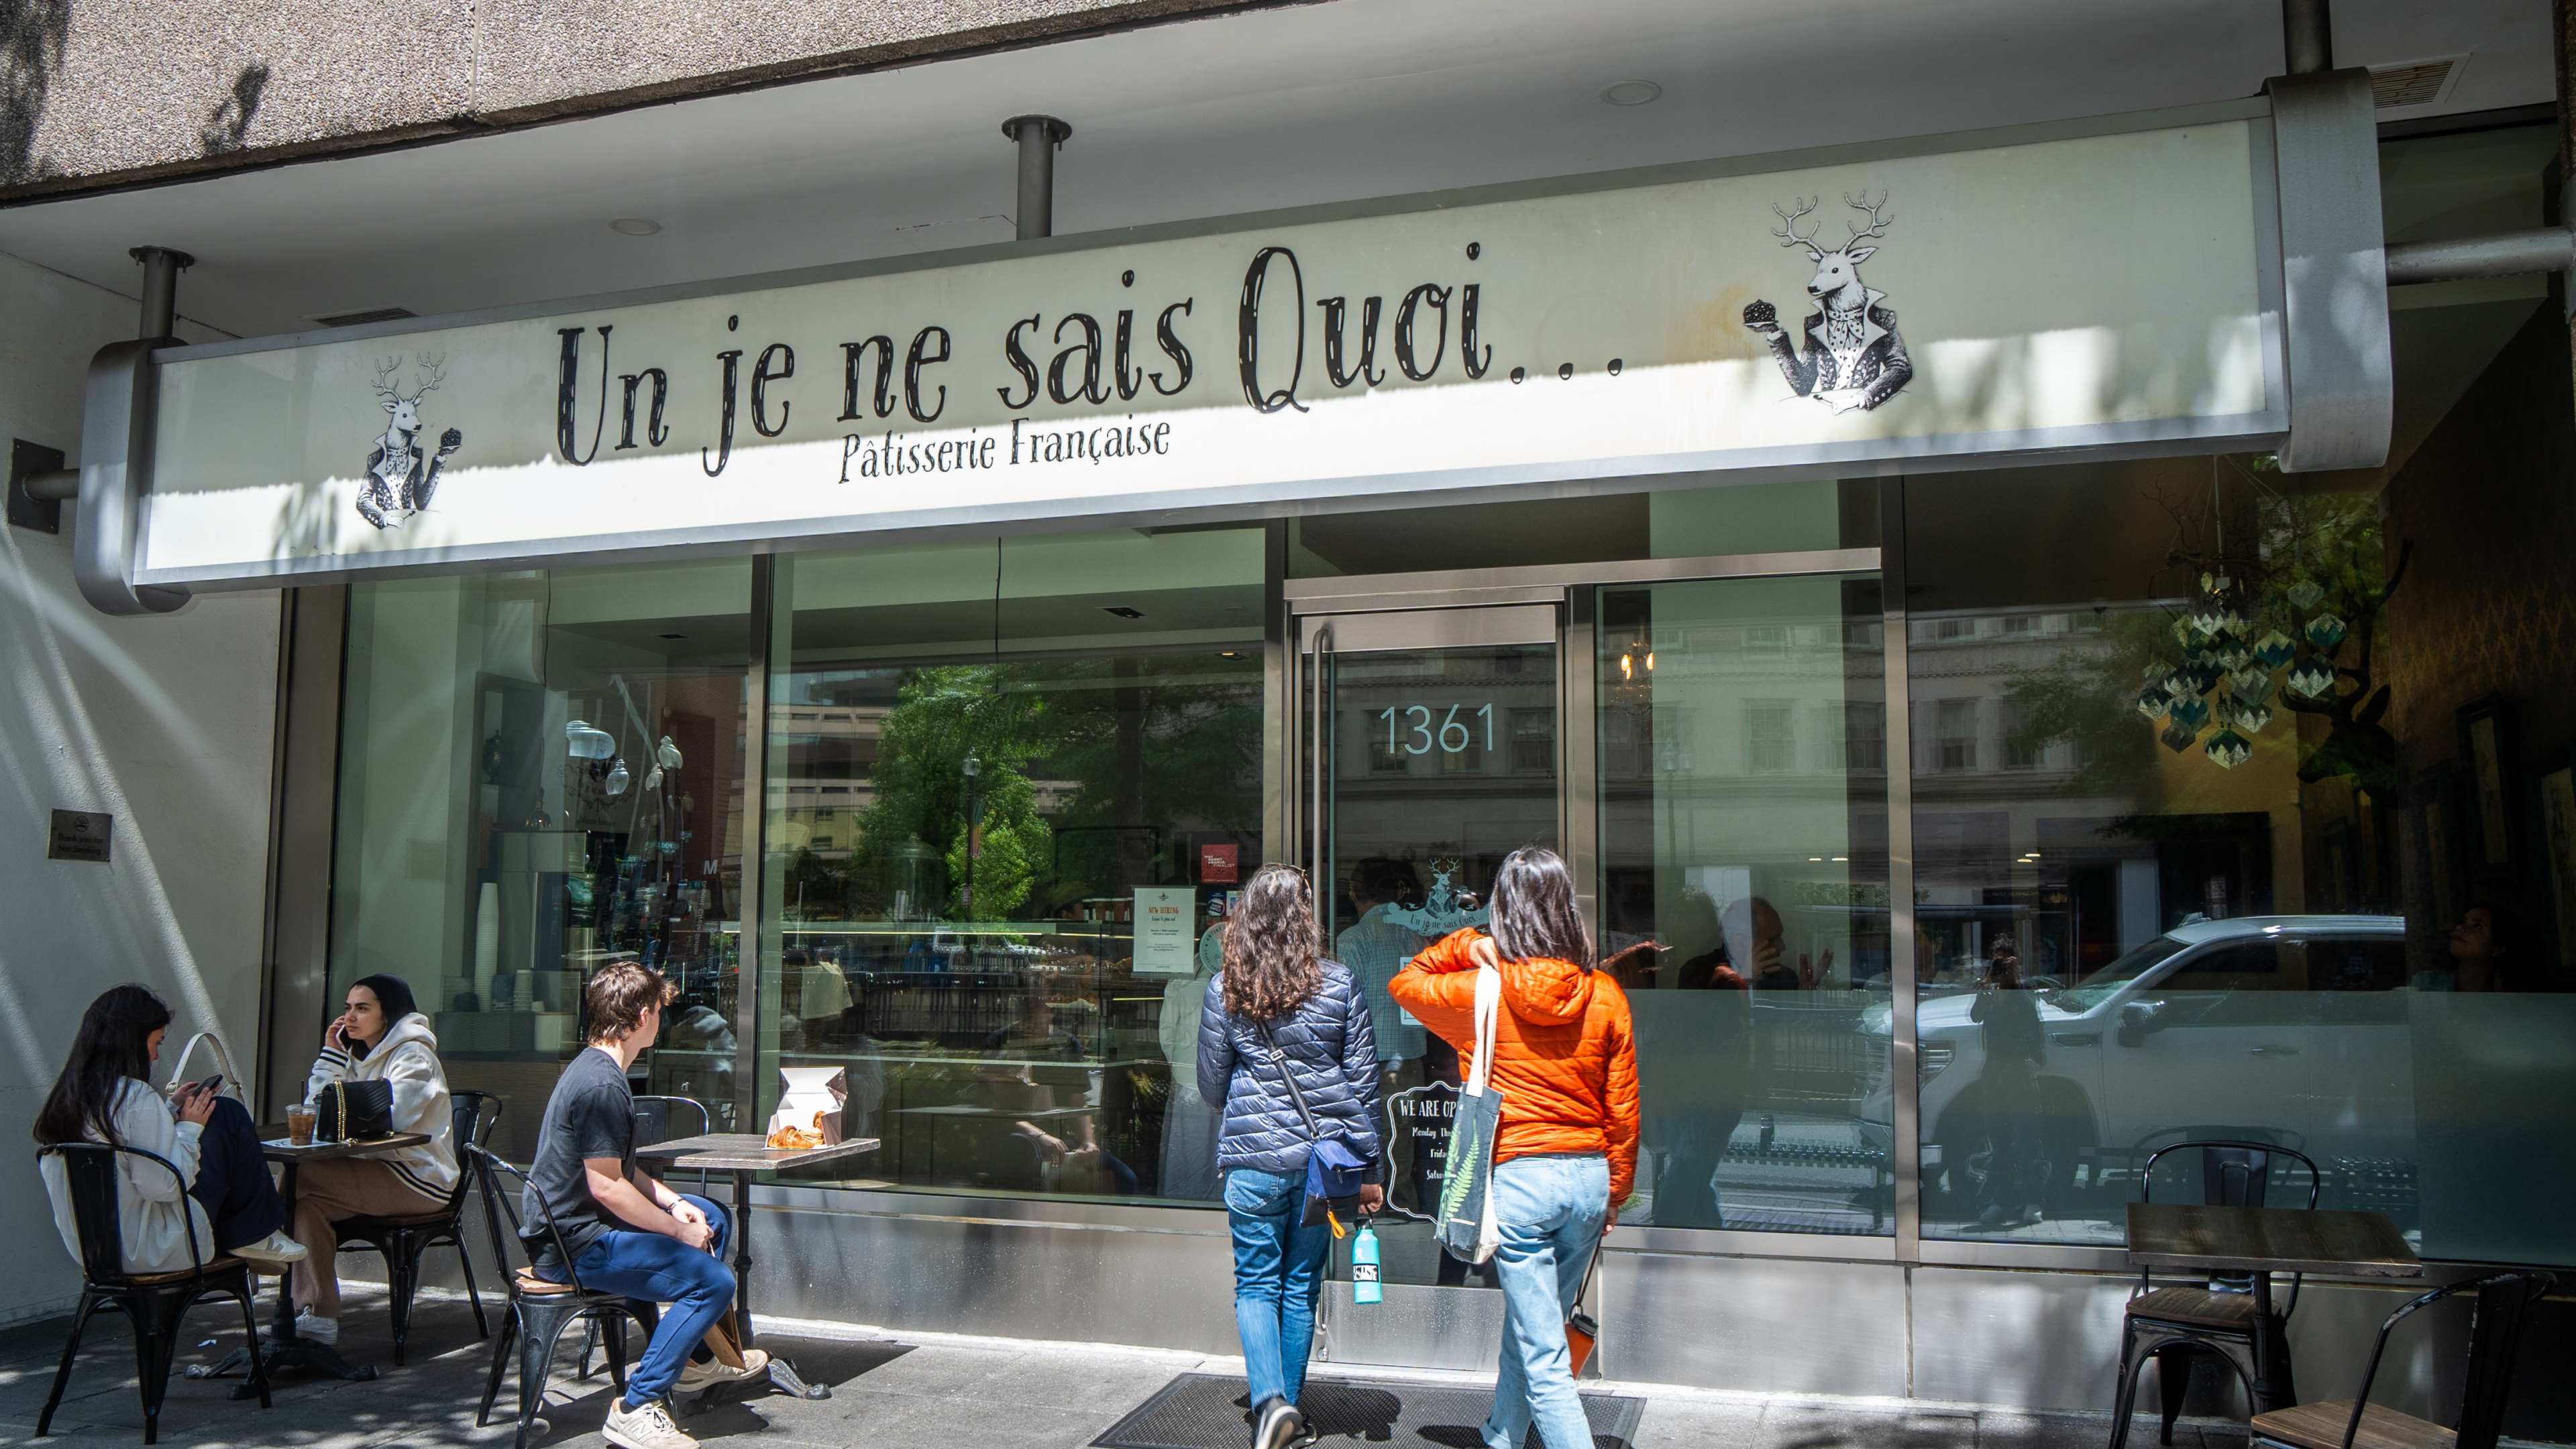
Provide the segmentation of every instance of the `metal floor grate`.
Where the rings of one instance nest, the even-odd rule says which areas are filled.
[[[1302,1407],[1325,1444],[1425,1444],[1450,1449],[1482,1449],[1478,1431],[1492,1404],[1491,1389],[1356,1379],[1309,1378],[1301,1395]],[[1235,1375],[1181,1374],[1093,1441],[1094,1449],[1242,1449],[1248,1438],[1246,1381]],[[1629,1449],[1646,1405],[1642,1398],[1587,1392],[1581,1396],[1598,1449]],[[1527,1443],[1534,1449],[1539,1443],[1534,1430]]]

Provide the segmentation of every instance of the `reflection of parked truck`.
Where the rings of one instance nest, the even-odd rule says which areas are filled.
[[[2088,1159],[2097,1171],[2142,1150],[2189,1137],[2223,1137],[2282,1142],[2322,1159],[2414,1160],[2411,1051],[2406,1033],[2404,924],[2393,916],[2284,916],[2189,922],[2149,941],[2072,986],[2036,992],[2045,1053],[2036,1077],[1989,1071],[1973,993],[1924,999],[1917,1015],[1926,1187],[1953,1209],[1975,1198],[1975,1174],[1991,1149],[1998,1112],[2038,1117],[2030,1143],[2050,1164],[2049,1191],[2062,1197]],[[1862,1116],[1866,1132],[1892,1120],[1882,1066]],[[1883,1007],[1864,1016],[1862,1032],[1885,1036],[1890,1017]]]

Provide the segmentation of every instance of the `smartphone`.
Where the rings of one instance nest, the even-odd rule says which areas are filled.
[[[224,1081],[224,1077],[220,1072],[197,1084],[201,1092],[210,1095],[219,1091]]]

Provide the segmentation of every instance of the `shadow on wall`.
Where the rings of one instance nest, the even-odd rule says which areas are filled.
[[[53,76],[64,57],[72,15],[69,0],[0,0],[0,182],[22,182],[51,174],[55,167],[34,157],[34,144]]]
[[[201,150],[209,157],[244,150],[247,133],[255,117],[271,75],[269,65],[256,61],[242,70],[232,86],[230,97],[216,106],[209,114],[208,124],[200,131]]]

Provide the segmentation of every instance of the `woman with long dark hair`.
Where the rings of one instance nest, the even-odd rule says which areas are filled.
[[[1593,1438],[1574,1386],[1564,1324],[1588,1269],[1633,1184],[1638,1138],[1637,1077],[1632,1022],[1623,990],[1596,962],[1593,943],[1577,909],[1572,879],[1560,857],[1544,849],[1526,847],[1503,860],[1491,890],[1490,937],[1465,928],[1423,949],[1389,987],[1398,1002],[1460,1052],[1462,1072],[1474,1067],[1476,984],[1481,967],[1499,971],[1502,998],[1488,1078],[1502,1098],[1491,1185],[1500,1240],[1492,1261],[1504,1295],[1505,1317],[1495,1402],[1481,1435],[1489,1449],[1520,1449],[1534,1419],[1546,1449],[1590,1449]]]
[[[36,1117],[33,1134],[41,1146],[88,1141],[137,1148],[173,1163],[182,1181],[150,1162],[120,1153],[118,1205],[126,1271],[136,1274],[183,1271],[196,1261],[229,1252],[265,1272],[283,1272],[306,1254],[280,1231],[286,1216],[262,1157],[256,1128],[241,1103],[204,1084],[191,1084],[169,1099],[147,1083],[173,1017],[163,1000],[140,984],[113,987],[93,1001],[80,1022],[68,1059]],[[48,1153],[39,1165],[64,1244],[79,1259],[77,1221],[62,1158]]]
[[[294,1273],[299,1335],[325,1343],[338,1341],[335,1221],[352,1217],[417,1215],[442,1210],[460,1177],[458,1150],[454,1144],[449,1091],[428,1017],[418,1011],[409,983],[397,975],[372,975],[351,984],[344,997],[344,1012],[327,1026],[308,1080],[308,1098],[322,1093],[334,1082],[384,1080],[391,1088],[393,1129],[428,1135],[429,1142],[372,1158],[329,1159],[305,1164],[299,1175],[293,1234],[312,1256]]]
[[[1236,1314],[1253,1408],[1253,1449],[1281,1449],[1307,1432],[1298,1408],[1331,1228],[1304,1223],[1306,1169],[1318,1135],[1338,1140],[1369,1164],[1361,1211],[1374,1213],[1382,1203],[1384,1163],[1379,1140],[1379,1068],[1369,1009],[1350,970],[1321,955],[1314,899],[1303,871],[1273,863],[1254,873],[1226,926],[1221,976],[1201,1008],[1197,1062],[1198,1093],[1210,1103],[1223,1103],[1217,1158],[1234,1246]]]

